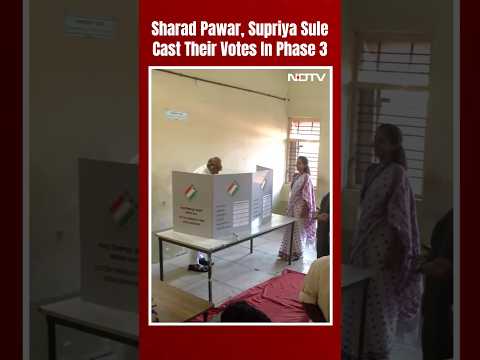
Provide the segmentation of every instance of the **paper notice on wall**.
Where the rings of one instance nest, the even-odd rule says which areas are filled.
[[[231,228],[231,223],[228,219],[227,214],[227,205],[225,204],[217,204],[215,207],[215,221],[216,231],[220,231]]]
[[[165,117],[167,120],[178,121],[186,121],[188,118],[188,113],[186,112],[171,110],[166,110],[165,113]]]
[[[233,203],[233,226],[234,228],[244,226],[249,224],[250,222],[250,203],[247,199],[247,201],[238,201]]]
[[[67,36],[87,38],[104,39],[111,40],[114,36],[116,25],[116,20],[111,17],[99,17],[83,16],[65,15],[64,20],[64,32]]]
[[[268,194],[263,196],[263,218],[266,218],[271,216],[272,210],[272,199],[271,194]]]

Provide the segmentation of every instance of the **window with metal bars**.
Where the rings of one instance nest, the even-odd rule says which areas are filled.
[[[317,186],[320,140],[320,121],[316,119],[302,119],[294,118],[289,120],[288,142],[287,151],[286,182],[290,183],[296,170],[296,164],[298,156],[304,156],[308,159],[312,182],[315,188]]]
[[[388,123],[396,125],[401,129],[403,136],[403,145],[406,153],[409,180],[416,195],[421,196],[423,192],[425,136],[428,119],[428,108],[431,55],[430,43],[424,39],[417,39],[379,40],[359,37],[352,93],[352,113],[351,163],[349,180],[352,186],[359,186],[363,181],[365,171],[371,163],[376,161],[374,156],[373,143],[376,128],[383,123]]]

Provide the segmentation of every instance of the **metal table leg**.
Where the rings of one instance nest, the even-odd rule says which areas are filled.
[[[163,242],[162,238],[159,237],[159,257],[160,275],[160,280],[162,281],[164,280],[163,257]]]
[[[210,253],[207,254],[208,260],[208,289],[209,303],[212,303],[212,265],[211,267],[212,261],[212,254]]]
[[[56,326],[61,326],[77,330],[81,332],[108,339],[124,344],[135,347],[138,347],[138,339],[116,334],[108,330],[103,330],[97,327],[93,327],[83,324],[77,320],[67,320],[46,314],[48,330],[49,359],[50,360],[54,360],[57,358],[56,347]]]
[[[49,360],[56,360],[56,341],[55,322],[54,318],[51,317],[47,315],[46,320],[47,320],[48,334],[48,352]]]
[[[291,231],[290,242],[289,251],[288,264],[291,265],[292,254],[293,246],[293,236],[294,232],[295,222],[292,222]]]

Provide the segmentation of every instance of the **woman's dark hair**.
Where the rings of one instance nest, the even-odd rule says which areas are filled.
[[[303,163],[304,167],[304,172],[310,175],[310,169],[308,165],[308,159],[304,156],[299,156],[297,160],[299,160]]]
[[[402,144],[403,138],[402,133],[399,127],[395,125],[385,123],[380,125],[377,129],[377,131],[381,131],[389,141],[395,148],[392,155],[392,160],[397,163],[401,165],[406,169],[407,167],[407,162],[405,152]]]
[[[221,315],[221,322],[271,322],[270,318],[259,310],[250,305],[245,301],[240,301],[231,304],[227,306]]]

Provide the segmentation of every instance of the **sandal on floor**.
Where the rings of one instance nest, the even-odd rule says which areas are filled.
[[[278,258],[279,260],[288,261],[288,256],[284,254],[278,254]]]
[[[278,258],[284,261],[289,261],[289,256],[284,254],[278,254]],[[297,261],[303,256],[299,255],[292,255],[291,259],[292,263],[293,261]]]
[[[202,257],[199,261],[199,264],[204,266],[208,266],[209,265],[207,260],[203,258]],[[215,265],[214,264],[213,260],[210,265],[211,266]]]
[[[190,271],[199,272],[208,272],[208,268],[209,267],[198,264],[191,264],[188,266],[188,270]]]

